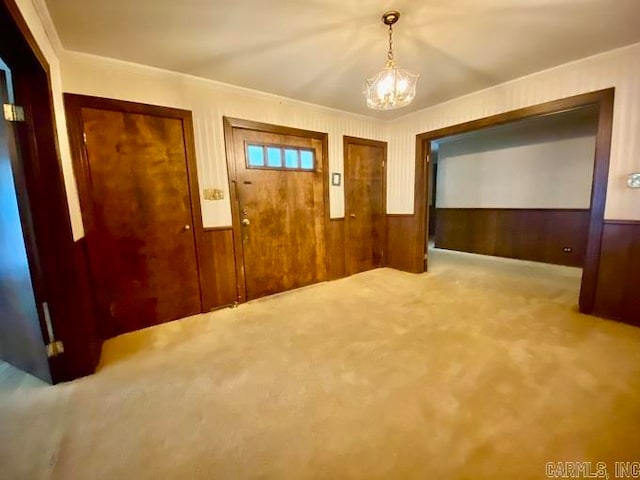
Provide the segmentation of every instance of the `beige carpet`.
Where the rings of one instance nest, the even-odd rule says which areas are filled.
[[[382,269],[280,295],[116,338],[106,343],[101,368],[95,376],[56,387],[22,389],[0,396],[0,477],[4,479],[309,479],[544,479],[546,461],[606,461],[613,479],[613,461],[640,460],[640,329],[575,313],[579,270],[437,251],[432,254],[431,273],[417,275]]]

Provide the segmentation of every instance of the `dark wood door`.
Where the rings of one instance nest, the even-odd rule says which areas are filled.
[[[24,187],[25,179],[13,130],[11,124],[2,117],[0,121],[0,359],[28,372],[48,382],[52,380],[45,344],[39,309],[31,273],[38,270],[37,252],[34,245],[26,240],[22,225],[28,221],[27,211],[30,207],[18,199],[26,199],[26,191],[20,197],[17,190]],[[12,103],[13,97],[10,93],[5,71],[0,68],[0,103]]]
[[[233,133],[239,210],[238,214],[241,234],[247,299],[252,299],[326,280],[325,221],[325,211],[323,149],[322,141],[317,139],[234,128]],[[258,160],[252,167],[248,157],[250,149],[258,152],[262,149],[263,166]],[[280,160],[276,158],[279,150]],[[270,159],[271,152],[275,157]]]
[[[383,266],[386,225],[385,208],[385,175],[386,143],[350,137],[344,137],[345,237],[345,273],[349,275]]]
[[[202,308],[196,248],[196,231],[201,228],[198,207],[196,216],[193,207],[193,190],[190,186],[187,147],[189,130],[185,130],[184,119],[164,116],[162,108],[146,107],[149,113],[132,113],[132,105],[110,102],[108,108],[86,107],[80,108],[86,155],[85,169],[90,181],[84,199],[83,214],[89,225],[87,237],[91,271],[95,279],[98,299],[107,336],[120,334],[201,312]]]

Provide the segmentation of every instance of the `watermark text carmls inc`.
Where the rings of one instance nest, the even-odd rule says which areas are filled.
[[[636,462],[615,462],[613,475],[612,477],[605,462],[548,462],[545,466],[547,478],[563,479],[576,478],[592,478],[596,479],[625,478],[640,478],[640,461]]]

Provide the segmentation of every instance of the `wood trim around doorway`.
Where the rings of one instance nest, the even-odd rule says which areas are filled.
[[[224,116],[223,123],[226,156],[229,181],[229,191],[231,207],[236,269],[236,280],[238,296],[238,303],[246,302],[246,281],[244,267],[244,258],[239,211],[238,194],[236,187],[237,181],[237,175],[235,163],[235,151],[233,139],[233,129],[251,130],[261,132],[315,139],[322,141],[323,191],[324,209],[325,245],[327,249],[326,256],[326,277],[330,278],[331,267],[330,262],[331,256],[327,247],[331,246],[329,235],[331,229],[330,220],[329,185],[328,144],[328,134],[326,133],[264,123]]]
[[[6,7],[14,21],[17,27],[20,31],[24,40],[28,45],[43,69],[45,71],[49,81],[49,87],[50,85],[50,66],[43,52],[34,37],[21,13],[19,8],[14,0],[3,0]]]
[[[201,209],[195,150],[195,144],[192,115],[191,111],[160,106],[156,106],[112,99],[65,93],[64,99],[74,172],[77,184],[82,217],[87,238],[95,233],[95,222],[88,160],[84,146],[83,133],[82,108],[90,108],[177,119],[182,121],[184,135],[188,185],[190,198],[195,241],[196,259],[200,289],[200,299],[201,311],[205,311],[207,300],[204,292],[207,279],[203,272],[203,265],[208,265],[213,262],[212,253],[206,247]]]
[[[427,159],[430,154],[430,142],[445,137],[495,126],[518,120],[560,112],[571,109],[593,105],[597,106],[599,111],[594,163],[593,183],[591,198],[591,212],[589,224],[589,236],[585,258],[579,304],[580,312],[585,313],[592,313],[594,309],[600,259],[610,155],[615,88],[610,88],[548,102],[507,112],[419,134],[416,137],[414,222],[413,228],[416,238],[416,255],[412,262],[418,271],[424,271],[424,263],[427,216],[426,201],[428,197],[427,167]]]

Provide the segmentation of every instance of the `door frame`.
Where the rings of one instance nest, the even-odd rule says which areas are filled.
[[[382,171],[383,181],[382,188],[383,208],[381,213],[383,238],[381,239],[382,243],[382,252],[381,267],[386,266],[386,256],[388,231],[387,208],[387,171],[388,149],[388,142],[343,135],[343,171],[345,172],[343,186],[344,196],[345,246],[344,251],[345,275],[349,275],[347,271],[347,240],[348,218],[347,220],[349,200],[347,194],[347,184],[348,180],[346,175],[348,158],[348,145],[357,145],[379,147],[383,148],[383,160]]]
[[[12,72],[14,85],[15,103],[24,107],[26,121],[13,124],[23,170],[23,185],[16,185],[22,223],[40,317],[43,345],[51,341],[44,317],[42,302],[48,302],[55,340],[62,341],[65,352],[49,358],[52,383],[57,383],[93,373],[98,365],[102,341],[98,338],[90,309],[91,300],[84,295],[81,280],[84,266],[74,241],[56,128],[50,68],[47,59],[30,30],[15,0],[1,0],[0,5],[3,26],[0,30],[0,39],[3,46],[0,53]]]
[[[326,275],[328,279],[330,257],[328,232],[330,227],[329,222],[330,215],[328,153],[328,137],[327,133],[282,126],[223,116],[223,125],[229,185],[229,194],[231,206],[235,256],[237,293],[238,304],[246,302],[246,282],[244,262],[244,251],[242,241],[240,218],[240,210],[237,185],[236,155],[233,138],[234,129],[250,130],[259,132],[293,136],[319,140],[322,142],[323,191],[324,213],[324,225],[325,247],[327,251],[325,257],[325,265]]]
[[[417,254],[414,265],[419,273],[424,271],[424,260],[427,231],[425,227],[428,222],[428,211],[426,204],[429,195],[428,188],[428,168],[424,167],[429,161],[431,141],[457,134],[464,133],[512,122],[518,120],[551,114],[582,107],[594,105],[598,107],[598,124],[596,136],[588,243],[583,266],[583,273],[579,301],[579,311],[586,314],[593,313],[601,251],[601,245],[608,180],[611,144],[615,88],[609,88],[526,107],[479,119],[430,131],[416,135],[415,188],[414,211],[416,215],[417,244]]]
[[[175,119],[181,120],[184,134],[187,177],[191,208],[192,222],[195,240],[196,267],[198,272],[198,279],[200,303],[200,311],[204,313],[204,284],[202,264],[210,257],[205,252],[204,231],[199,193],[200,189],[198,180],[192,115],[191,111],[106,98],[75,94],[65,93],[64,100],[74,173],[76,179],[82,218],[88,243],[100,241],[97,237],[91,178],[87,153],[84,142],[84,132],[81,108],[91,108]],[[112,335],[103,312],[99,312],[98,319],[102,336],[106,338]],[[95,286],[95,273],[91,271],[91,262],[89,266],[89,272]],[[95,292],[98,296],[101,292]]]

